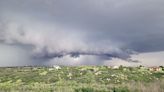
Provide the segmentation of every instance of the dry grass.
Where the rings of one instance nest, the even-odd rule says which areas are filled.
[[[128,88],[130,91],[131,92],[164,92],[164,80],[159,80],[152,82],[148,83],[140,82],[133,82],[125,84]]]

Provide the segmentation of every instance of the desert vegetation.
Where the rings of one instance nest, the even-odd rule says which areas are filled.
[[[54,65],[56,66],[48,67],[27,66],[25,67],[1,67],[0,70],[0,92],[164,92],[164,67],[160,66],[161,67],[145,67],[141,66],[135,67],[113,66],[115,67],[107,66],[75,66],[77,67],[69,66],[60,66]]]

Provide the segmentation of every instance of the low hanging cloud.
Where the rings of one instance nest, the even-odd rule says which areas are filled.
[[[40,25],[33,23],[36,26],[30,25],[24,25],[24,27],[14,22],[10,22],[8,23],[2,23],[1,40],[4,43],[11,45],[27,45],[32,48],[31,49],[33,57],[34,58],[41,58],[45,59],[54,58],[58,58],[69,55],[70,56],[75,58],[80,56],[81,55],[90,55],[101,56],[107,59],[111,59],[111,57],[113,57],[128,60],[130,61],[130,54],[133,54],[133,52],[129,50],[124,49],[126,50],[120,48],[121,45],[115,43],[110,41],[110,39],[106,40],[107,39],[96,42],[94,41],[86,40],[88,39],[86,34],[74,29],[65,29],[50,27],[49,25],[45,24],[43,29],[41,25]]]
[[[49,1],[41,0],[30,0],[26,1],[18,0],[0,0],[0,43],[10,45],[16,46],[20,46],[26,50],[30,51],[31,53],[32,60],[39,59],[42,61],[53,61],[57,58],[62,58],[66,61],[70,61],[72,59],[68,59],[68,56],[72,58],[86,57],[82,62],[87,59],[91,62],[94,60],[96,64],[102,64],[99,62],[103,62],[112,58],[118,58],[126,61],[135,62],[139,62],[136,60],[132,60],[131,55],[138,53],[154,52],[163,51],[164,49],[164,25],[164,11],[163,0],[156,0],[158,1],[150,0],[123,0],[125,1],[117,0],[89,0],[85,1],[79,0],[47,0]],[[94,59],[88,59],[90,58],[96,58]],[[62,61],[61,59],[56,61]]]

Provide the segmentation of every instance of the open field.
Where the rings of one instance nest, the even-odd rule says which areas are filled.
[[[74,67],[58,66],[54,66],[52,67],[1,67],[0,70],[0,92],[164,92],[164,69],[161,65],[161,67],[153,68],[148,68],[140,66],[141,67],[126,67],[120,66],[120,67],[98,66],[80,66]]]

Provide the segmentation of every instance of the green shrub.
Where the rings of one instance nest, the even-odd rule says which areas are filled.
[[[93,88],[88,88],[90,87],[86,88],[81,88],[75,89],[75,92],[95,92]]]
[[[113,91],[114,92],[130,92],[128,88],[126,87],[119,87],[115,88],[114,86]]]

